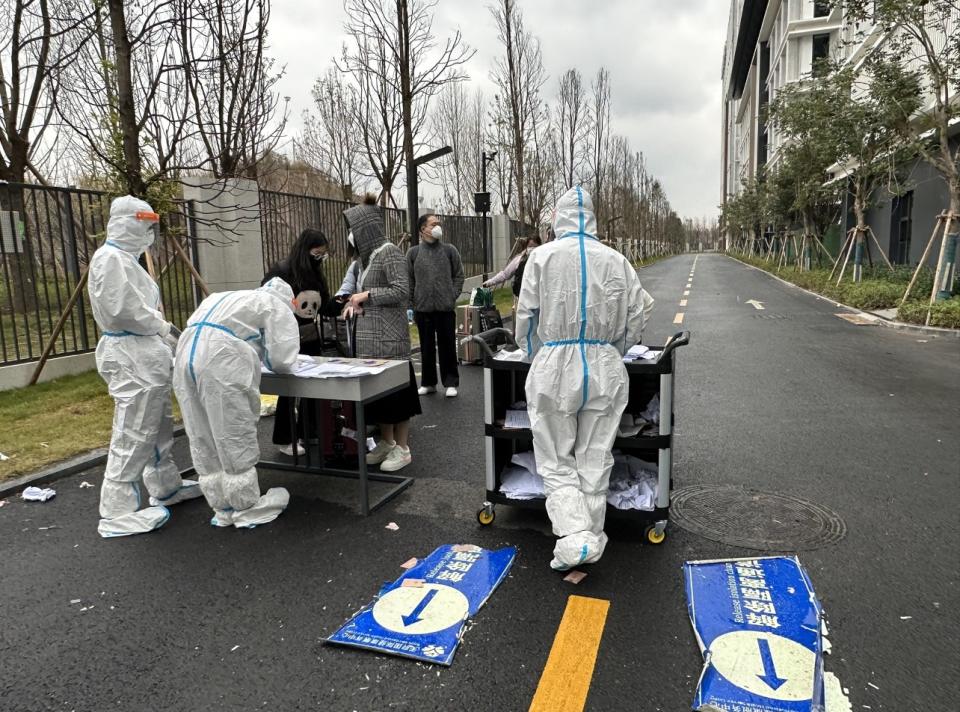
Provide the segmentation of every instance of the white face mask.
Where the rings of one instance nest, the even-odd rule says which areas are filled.
[[[327,253],[323,253],[321,254],[311,254],[311,258],[315,261],[319,262],[323,262],[327,260],[330,255]]]
[[[441,239],[442,235],[442,229],[440,225],[435,225],[432,229],[430,233],[433,238],[437,240]]]
[[[349,232],[347,238],[348,243],[353,247],[356,248],[354,237],[352,233],[353,232]]]

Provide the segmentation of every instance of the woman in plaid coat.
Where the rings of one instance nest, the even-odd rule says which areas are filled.
[[[403,253],[385,237],[383,212],[369,196],[363,203],[343,212],[359,256],[361,270],[356,293],[350,299],[346,309],[357,316],[356,357],[410,360],[410,340],[406,312],[409,300],[407,267]],[[410,418],[421,413],[414,370],[411,362],[409,366],[410,378],[409,387],[370,404],[365,411],[367,422],[378,423],[382,437],[376,448],[367,455],[367,464],[379,464],[381,471],[391,472],[403,468],[412,461],[408,440]]]

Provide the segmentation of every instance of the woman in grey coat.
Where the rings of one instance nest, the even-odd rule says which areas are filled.
[[[356,293],[352,295],[345,310],[357,316],[356,357],[410,360],[410,341],[406,310],[408,299],[408,276],[404,255],[397,247],[388,241],[384,233],[384,218],[381,210],[369,196],[363,203],[343,212],[358,252],[361,270]],[[410,418],[421,413],[414,370],[411,362],[409,387],[370,404],[365,411],[367,420],[378,424],[382,437],[376,448],[367,455],[367,464],[379,464],[381,470],[389,472],[401,469],[412,461],[408,440]]]

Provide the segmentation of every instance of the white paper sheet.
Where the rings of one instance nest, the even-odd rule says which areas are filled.
[[[529,413],[525,410],[507,410],[505,418],[504,429],[529,429],[530,427]]]

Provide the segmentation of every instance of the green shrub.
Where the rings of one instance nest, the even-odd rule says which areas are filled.
[[[938,327],[960,329],[960,296],[955,296],[947,300],[935,302],[930,310],[931,316],[930,325]],[[907,302],[898,309],[898,319],[905,322],[919,324],[925,324],[928,301],[924,300],[911,300]]]

